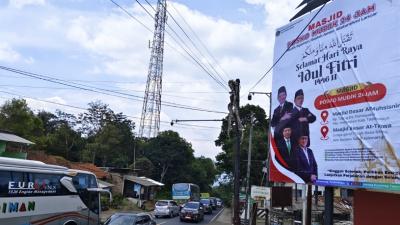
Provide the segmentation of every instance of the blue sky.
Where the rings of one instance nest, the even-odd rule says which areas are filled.
[[[0,65],[77,82],[84,80],[86,84],[142,96],[144,91],[150,54],[147,42],[152,39],[152,34],[124,13],[108,0],[0,0]],[[177,0],[168,2],[170,12],[193,38],[191,31],[180,18],[179,14],[183,15],[186,21],[219,62],[215,63],[207,53],[202,47],[203,56],[195,52],[203,63],[210,62],[217,68],[221,67],[232,78],[240,78],[243,84],[242,91],[248,90],[271,65],[275,29],[288,22],[300,1],[284,0]],[[163,100],[198,107],[227,112],[228,95],[201,69],[188,59],[180,48],[167,33],[166,38],[163,81]],[[34,110],[52,110],[59,109],[72,113],[80,113],[80,110],[34,100],[39,99],[77,106],[85,108],[90,101],[100,100],[108,104],[113,110],[131,116],[140,117],[142,102],[107,96],[73,89],[0,70],[0,90],[34,98],[27,101]],[[163,123],[160,130],[174,129],[194,145],[195,154],[213,157],[220,151],[212,142],[218,137],[220,124],[216,123],[207,123],[197,124],[216,128],[186,128]],[[161,117],[164,122],[173,119],[217,119],[224,115],[189,111],[163,107]],[[140,7],[134,0],[115,0],[150,28],[154,28],[154,22]],[[255,90],[259,91],[269,91],[271,79],[267,77]],[[266,99],[258,95],[252,103],[267,108]],[[0,103],[17,96],[0,92]],[[169,24],[179,33],[178,28],[169,17]],[[139,0],[151,11],[144,0]],[[154,5],[156,0],[148,0]],[[241,103],[246,104],[245,97]],[[140,120],[134,120],[138,125]]]

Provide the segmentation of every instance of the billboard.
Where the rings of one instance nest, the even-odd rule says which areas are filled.
[[[252,185],[251,188],[251,198],[254,199],[261,199],[270,200],[271,196],[270,192],[270,188],[269,187],[259,186]]]
[[[335,186],[374,189],[400,190],[400,21],[400,5],[399,1],[383,0],[370,0],[356,1],[336,0],[327,4],[315,18],[310,22],[318,10],[277,29],[274,56],[275,62],[290,47],[282,59],[274,68],[272,90],[271,151],[270,156],[270,180],[282,182],[312,183],[324,186]],[[304,28],[304,32],[298,36]]]

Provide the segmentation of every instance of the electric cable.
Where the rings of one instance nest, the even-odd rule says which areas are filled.
[[[170,23],[166,23],[167,27],[171,30],[180,41],[179,43],[172,34],[166,30],[165,31],[172,39],[175,43],[177,43],[179,47],[183,49],[189,57],[193,59],[196,63],[199,66],[218,84],[226,90],[229,91],[226,85],[224,79],[223,82],[222,82],[215,77],[208,69],[205,65],[201,63],[201,59],[194,53],[186,43],[180,36],[169,24]],[[144,11],[155,21],[155,17],[137,0],[135,0]],[[169,13],[164,5],[163,6],[167,13]],[[153,8],[149,2],[148,4],[155,10],[154,7]],[[184,47],[180,44],[183,43]],[[219,77],[221,76],[217,74]]]
[[[216,65],[217,65],[229,81],[230,80],[232,79],[228,74],[220,65],[217,60],[206,46],[203,41],[199,38],[195,31],[194,31],[186,20],[181,14],[176,7],[172,4],[169,5],[176,11],[178,15],[191,31],[202,46],[211,57],[214,61]]]
[[[277,64],[284,56],[290,49],[294,44],[296,42],[294,41],[290,43],[290,44],[280,57],[279,57],[267,71],[266,73],[262,75],[258,81],[249,89],[247,93],[254,89],[272,70]],[[294,40],[297,40],[307,28],[316,17],[322,10],[325,7],[326,3],[317,11],[317,12],[307,24],[302,30],[299,34]],[[244,96],[243,94],[242,98]]]
[[[87,85],[79,84],[72,82],[68,82],[64,80],[57,78],[52,77],[24,71],[8,67],[2,66],[0,64],[0,69],[30,77],[49,82],[55,83],[66,86],[91,92],[112,96],[122,98],[143,102],[143,97],[116,91],[106,89]],[[176,103],[163,101],[161,104],[165,106],[176,108],[186,109],[195,111],[199,111],[216,113],[227,114],[226,112],[217,111],[200,108]]]
[[[33,100],[47,103],[57,105],[66,107],[71,108],[82,110],[87,110],[87,108],[76,106],[68,104],[60,103],[48,100],[41,99],[33,97],[30,97],[22,94],[10,92],[8,91],[0,90],[0,93],[4,93],[10,95],[26,98],[31,99]],[[178,126],[181,128],[193,127],[211,129],[221,129],[217,127],[204,126],[200,125],[188,124],[178,124],[173,126]],[[140,117],[125,115],[127,118],[131,118],[140,120]],[[159,121],[162,123],[166,124],[170,124],[170,122],[166,121]]]

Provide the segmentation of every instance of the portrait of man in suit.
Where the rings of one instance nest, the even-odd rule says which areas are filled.
[[[308,136],[303,134],[298,139],[298,146],[295,151],[295,155],[296,169],[295,173],[299,175],[306,183],[314,183],[317,179],[318,172],[317,167],[317,163],[314,156],[313,151],[309,148],[307,147],[309,139],[309,137]]]
[[[294,171],[296,165],[295,158],[295,150],[297,145],[295,140],[292,136],[292,131],[291,126],[287,125],[283,127],[282,136],[283,137],[278,138],[276,142],[277,142],[277,145],[279,153],[282,157],[282,158],[287,165],[287,167],[284,165],[288,170]],[[278,158],[277,161],[279,161]]]
[[[287,95],[286,89],[285,86],[281,86],[278,90],[278,94],[277,98],[279,103],[278,107],[274,109],[273,116],[271,122],[271,126],[275,128],[274,132],[274,136],[278,138],[278,137],[282,135],[282,129],[285,124],[288,123],[291,117],[291,113],[293,109],[293,103],[286,101]]]
[[[297,141],[301,134],[307,135],[306,136],[310,137],[309,124],[315,122],[316,120],[316,116],[310,112],[308,108],[304,108],[303,106],[304,98],[304,94],[302,89],[299,89],[295,94],[294,102],[294,106],[291,113],[291,117],[290,122],[293,132],[294,137]],[[308,140],[308,145],[306,146],[310,146],[310,140]]]

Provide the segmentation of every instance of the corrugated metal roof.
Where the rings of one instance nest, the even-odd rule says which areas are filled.
[[[98,180],[99,187],[102,188],[114,187],[115,185],[104,181],[102,180]]]
[[[142,185],[147,187],[152,186],[164,186],[164,184],[153,180],[149,178],[144,177],[128,176],[124,176],[124,180],[128,180]]]
[[[9,142],[22,143],[27,144],[29,145],[34,144],[34,143],[23,138],[13,134],[6,133],[0,132],[0,140],[3,141]]]

